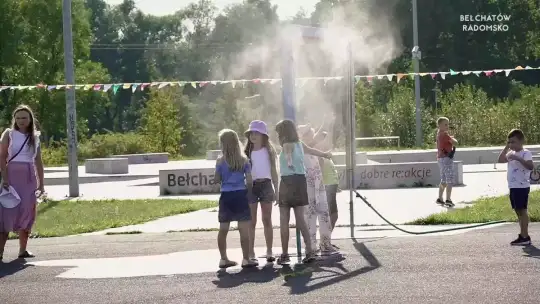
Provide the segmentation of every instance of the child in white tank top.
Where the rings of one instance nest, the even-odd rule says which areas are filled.
[[[253,196],[250,200],[251,213],[252,219],[252,237],[250,240],[250,259],[257,261],[254,250],[254,237],[257,221],[258,205],[261,204],[261,212],[266,244],[266,262],[273,262],[275,259],[272,250],[273,242],[272,211],[272,204],[276,199],[276,192],[278,191],[279,179],[276,166],[276,152],[269,139],[266,124],[262,121],[256,120],[251,122],[248,129],[245,133],[247,140],[245,149],[245,153],[252,165],[253,188]]]

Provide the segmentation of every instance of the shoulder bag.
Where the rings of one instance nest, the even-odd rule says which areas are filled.
[[[27,143],[29,139],[30,135],[28,135],[20,148],[17,153],[12,156],[7,162],[7,163],[11,162],[14,158],[18,156]],[[2,175],[0,171],[0,182],[2,182]],[[11,141],[11,138],[10,139]]]

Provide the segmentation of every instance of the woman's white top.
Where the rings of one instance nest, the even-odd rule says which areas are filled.
[[[272,179],[271,170],[271,164],[268,148],[264,147],[256,151],[252,151],[251,154],[252,171],[251,172],[253,180],[260,179]]]
[[[10,161],[17,162],[23,162],[34,163],[40,143],[39,140],[40,131],[36,131],[34,134],[34,147],[29,146],[27,141],[25,145],[17,156]],[[9,161],[21,148],[27,138],[27,134],[22,133],[16,130],[8,129],[7,131],[9,135],[9,141],[8,156],[7,160]]]

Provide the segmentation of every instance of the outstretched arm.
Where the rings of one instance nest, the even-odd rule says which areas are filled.
[[[319,132],[323,131],[326,125],[327,119],[326,120],[326,115],[324,115],[323,120],[320,126],[316,131],[315,134],[319,133]]]
[[[309,147],[304,143],[302,141],[303,148],[305,153],[315,156],[320,157],[326,158],[330,159],[332,156],[330,152],[323,152],[317,149]]]

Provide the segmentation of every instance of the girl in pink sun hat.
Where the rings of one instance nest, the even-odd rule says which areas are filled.
[[[275,259],[272,252],[273,240],[272,213],[273,203],[276,199],[279,183],[279,177],[276,163],[277,155],[275,149],[269,139],[266,123],[260,120],[255,120],[250,123],[248,130],[245,133],[247,140],[244,151],[252,166],[253,188],[253,196],[250,200],[251,213],[252,219],[251,226],[250,253],[250,257],[253,261],[257,261],[254,250],[254,238],[257,221],[258,206],[260,202],[261,210],[261,214],[263,225],[267,250],[266,255],[266,262],[273,262]]]

